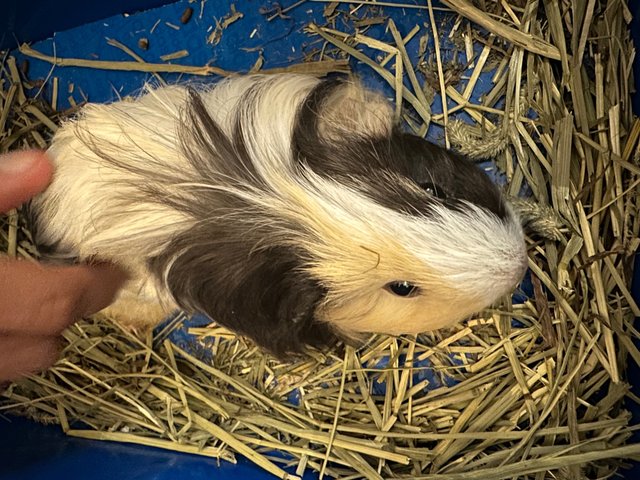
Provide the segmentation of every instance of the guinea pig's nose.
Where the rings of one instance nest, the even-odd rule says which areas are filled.
[[[528,268],[528,257],[526,247],[523,241],[522,245],[517,247],[513,246],[511,250],[504,251],[503,256],[500,262],[495,264],[495,268],[492,273],[493,278],[500,290],[504,289],[506,291],[510,290],[521,282],[525,275]]]
[[[519,260],[516,264],[514,279],[513,284],[515,285],[521,282],[525,275],[528,269],[528,257],[526,247],[523,243],[522,251],[521,249]]]

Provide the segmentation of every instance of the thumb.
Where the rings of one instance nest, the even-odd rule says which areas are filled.
[[[27,150],[0,155],[0,212],[5,212],[19,205],[47,187],[53,173],[53,167],[44,152],[36,150]]]

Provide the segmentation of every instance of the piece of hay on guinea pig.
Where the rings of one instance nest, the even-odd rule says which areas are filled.
[[[365,332],[396,334],[417,333],[448,326],[486,307],[513,288],[525,271],[527,260],[522,225],[498,189],[483,172],[466,159],[404,132],[394,122],[393,108],[381,95],[367,90],[356,80],[322,80],[306,75],[245,75],[210,86],[149,88],[140,98],[105,105],[89,104],[58,130],[48,151],[56,165],[56,179],[31,205],[37,243],[47,247],[57,259],[112,261],[126,269],[133,278],[109,311],[117,319],[137,327],[159,323],[175,307],[204,314],[277,354],[297,353],[306,345],[323,346],[338,339],[355,340]]]

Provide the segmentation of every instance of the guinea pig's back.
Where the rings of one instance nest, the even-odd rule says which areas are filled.
[[[159,254],[170,239],[198,221],[183,210],[174,208],[169,200],[179,197],[187,202],[193,185],[224,184],[227,173],[237,161],[236,154],[226,155],[204,149],[214,147],[215,139],[206,123],[212,120],[223,142],[235,142],[239,131],[245,138],[239,141],[255,161],[252,166],[262,178],[280,177],[290,167],[291,157],[281,153],[289,151],[290,134],[300,102],[320,80],[304,75],[270,76],[254,75],[227,79],[213,86],[184,85],[149,88],[138,98],[106,104],[89,104],[83,107],[78,116],[64,123],[55,134],[48,152],[55,166],[55,177],[47,190],[33,201],[31,206],[36,244],[55,251],[56,255],[84,259],[91,257],[125,263],[141,261]],[[198,167],[194,157],[200,155],[207,164],[208,178]],[[206,112],[199,116],[194,101],[196,97]]]
[[[187,97],[186,89],[177,86],[154,91],[136,100],[118,102],[111,104],[90,104],[84,107],[77,117],[66,122],[57,131],[47,152],[55,166],[54,178],[47,190],[33,200],[31,206],[36,244],[52,248],[59,255],[66,255],[81,259],[97,256],[110,260],[127,255],[135,256],[147,251],[154,242],[153,237],[164,237],[155,225],[166,225],[167,221],[178,224],[184,220],[181,215],[156,203],[137,201],[136,193],[144,180],[139,177],[142,172],[154,171],[158,179],[170,175],[185,164],[177,146],[177,122]],[[143,244],[135,241],[135,234],[147,236]]]

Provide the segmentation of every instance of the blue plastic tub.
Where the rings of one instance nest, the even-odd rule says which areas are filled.
[[[183,49],[190,50],[186,64],[203,65],[212,60],[215,65],[230,70],[247,70],[258,60],[260,47],[269,67],[283,66],[302,59],[303,52],[299,48],[310,41],[300,28],[314,18],[321,19],[322,4],[305,4],[287,13],[289,18],[276,24],[266,21],[259,8],[276,2],[246,0],[235,2],[246,17],[225,31],[221,41],[215,48],[207,48],[204,39],[213,17],[221,18],[228,12],[230,2],[205,2],[205,16],[199,20],[200,2],[189,3],[185,0],[174,4],[164,0],[121,0],[88,4],[79,0],[32,0],[4,5],[3,12],[7,15],[0,19],[0,49],[12,48],[22,41],[36,42],[36,49],[51,54],[56,53],[61,57],[91,58],[98,55],[101,59],[130,60],[120,50],[106,46],[105,37],[114,38],[135,49],[140,36],[149,38],[149,49],[143,55],[148,62],[160,61],[160,55]],[[49,427],[12,417],[9,422],[0,420],[0,480],[33,480],[61,478],[95,480],[119,478],[149,480],[195,479],[269,479],[273,477],[239,457],[238,465],[145,447],[74,439],[65,436],[58,427]],[[61,92],[66,92],[68,84],[74,83],[74,98],[79,102],[85,96],[92,101],[105,101],[136,91],[147,76],[132,72],[97,72],[89,69],[66,68],[56,70]],[[388,10],[402,31],[408,31],[424,13],[417,10]],[[46,77],[51,66],[31,59],[30,74],[31,78]],[[366,82],[387,89],[368,68],[356,67],[357,71]],[[192,21],[185,25],[180,25],[180,17],[187,5],[195,9]],[[635,18],[632,31],[635,36],[636,45],[640,45],[640,19]],[[635,298],[640,300],[640,275],[637,269],[634,285]],[[640,478],[640,467],[624,473],[627,478]],[[640,14],[640,1],[631,1],[631,11]],[[635,369],[628,373],[633,380],[640,379],[640,372]],[[640,113],[640,95],[634,98],[635,111]],[[59,107],[64,108],[68,102],[66,95],[61,95]],[[636,78],[640,78],[640,62],[635,61]],[[256,29],[251,36],[246,30],[249,24]],[[180,26],[180,36],[170,25]],[[434,131],[431,138],[438,140],[439,131]],[[640,412],[636,412],[636,423],[640,422]],[[435,101],[434,112],[440,106]],[[57,32],[53,41],[49,36]]]

